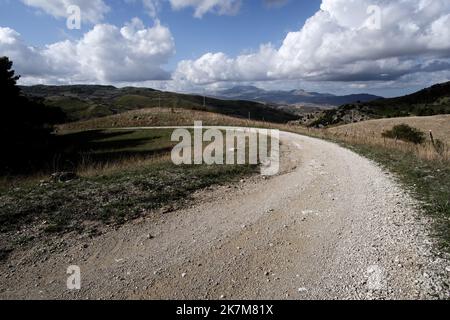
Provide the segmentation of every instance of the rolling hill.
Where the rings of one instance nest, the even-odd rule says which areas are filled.
[[[215,93],[215,96],[222,99],[234,99],[245,100],[269,103],[294,105],[305,104],[321,106],[327,109],[345,104],[359,102],[369,102],[380,98],[382,97],[366,94],[355,94],[342,96],[338,96],[326,93],[308,92],[304,90],[278,91],[269,91],[258,88],[254,86],[237,86],[230,89],[219,91]]]
[[[390,130],[396,125],[405,124],[418,129],[428,134],[430,130],[433,132],[434,137],[450,145],[450,115],[436,115],[438,116],[389,118],[373,120],[339,126],[328,129],[330,132],[340,134],[353,136],[353,135],[381,137],[383,132]]]
[[[121,88],[110,86],[86,85],[62,86],[49,86],[39,85],[37,86],[21,87],[23,94],[30,98],[41,101],[47,106],[58,107],[64,111],[69,122],[84,120],[114,115],[133,110],[158,107],[170,109],[177,108],[206,111],[234,117],[278,123],[285,123],[297,119],[297,116],[257,102],[233,100],[223,100],[195,95],[191,95],[160,91],[147,88],[135,88],[131,87]]]
[[[373,119],[419,116],[430,116],[442,114],[450,114],[450,82],[438,84],[409,95],[395,98],[381,99],[366,103],[346,104],[334,110],[328,110],[322,113],[320,117],[312,123],[312,126],[328,126],[332,125],[345,124]]]

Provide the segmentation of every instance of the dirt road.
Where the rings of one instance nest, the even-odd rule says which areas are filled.
[[[448,289],[443,290],[442,279],[448,283],[445,261],[435,257],[426,226],[429,222],[417,211],[415,202],[399,187],[394,178],[370,161],[334,144],[289,133],[281,133],[284,174],[266,180],[261,177],[254,177],[235,186],[224,186],[196,193],[196,202],[191,208],[155,216],[130,223],[115,231],[107,232],[94,240],[80,239],[64,239],[74,244],[67,250],[55,253],[38,263],[26,264],[27,256],[21,255],[14,256],[10,266],[1,267],[0,298],[129,299],[369,299],[377,298],[408,299],[448,297]],[[69,265],[77,265],[81,267],[82,287],[81,291],[68,291],[66,287],[66,270]]]

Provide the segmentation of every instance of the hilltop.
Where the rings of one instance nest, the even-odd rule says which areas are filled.
[[[284,123],[295,120],[297,116],[258,102],[244,101],[238,100],[228,101],[197,95],[191,95],[160,91],[148,88],[136,88],[132,87],[118,88],[111,86],[88,85],[52,86],[36,85],[38,86],[21,87],[23,94],[32,99],[38,100],[47,106],[60,108],[65,113],[68,122],[79,121],[120,114],[126,112],[140,109],[161,107],[169,109],[178,108],[211,112],[233,117],[272,122],[277,123]]]
[[[420,116],[430,116],[450,113],[450,82],[438,84],[409,95],[394,98],[384,99],[379,99],[371,102],[363,103],[346,104],[334,110],[329,110],[325,111],[319,115],[318,119],[311,124],[313,126],[328,126],[332,125],[345,124],[373,119]]]

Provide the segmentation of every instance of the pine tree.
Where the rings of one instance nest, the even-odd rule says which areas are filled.
[[[7,57],[0,57],[0,96],[8,102],[12,100],[18,99],[20,95],[20,89],[17,85],[17,81],[19,80],[20,76],[16,76],[14,70],[12,70],[13,62]]]
[[[2,147],[2,157],[0,157],[0,174],[19,172],[23,172],[30,169],[32,165],[37,167],[44,162],[47,157],[51,156],[52,152],[52,144],[55,138],[50,134],[53,129],[53,124],[64,122],[64,113],[58,108],[48,107],[37,101],[33,100],[21,95],[21,91],[17,83],[20,77],[16,75],[13,69],[13,63],[6,57],[0,57],[0,144]]]

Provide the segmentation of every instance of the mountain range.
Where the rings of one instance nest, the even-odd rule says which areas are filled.
[[[380,99],[383,97],[367,94],[355,94],[340,96],[327,93],[309,92],[304,90],[276,91],[265,90],[254,86],[237,86],[230,89],[215,91],[214,96],[221,99],[244,100],[287,105],[298,105],[303,104],[307,106],[319,105],[325,107],[336,107],[345,104],[360,102],[368,102]]]

